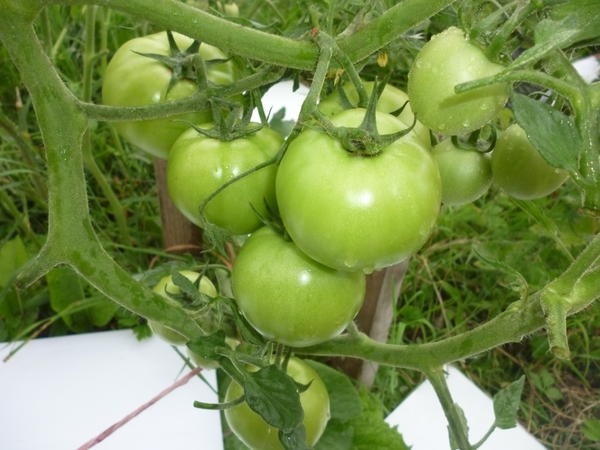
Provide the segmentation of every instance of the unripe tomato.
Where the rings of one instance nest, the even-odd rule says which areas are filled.
[[[167,183],[170,196],[177,208],[191,221],[197,225],[201,225],[199,207],[206,198],[222,185],[236,176],[272,158],[278,151],[282,142],[282,136],[268,128],[263,128],[248,136],[230,141],[222,141],[205,136],[190,128],[179,137],[172,147],[167,164]],[[261,213],[266,214],[265,201],[275,205],[275,165],[271,165],[241,179],[226,188],[211,200],[205,209],[206,218],[210,222],[235,234],[244,234],[252,232],[260,226],[261,222],[252,207]]]
[[[455,27],[451,27],[436,35],[421,49],[410,70],[408,81],[408,93],[413,111],[423,124],[436,132],[447,135],[457,135],[469,133],[482,127],[496,116],[506,102],[508,95],[508,84],[501,83],[483,87],[459,94],[455,94],[454,87],[459,84],[480,78],[494,75],[502,70],[503,66],[491,62],[478,47],[467,40],[463,31]]]
[[[442,186],[442,203],[450,205],[460,205],[472,202],[482,196],[490,187],[492,179],[491,165],[489,155],[478,152],[460,149],[455,147],[449,138],[433,147],[432,155],[439,168]]]
[[[396,111],[406,105],[402,111],[397,117],[408,127],[411,126],[414,120],[414,115],[409,104],[405,104],[409,99],[407,94],[400,89],[388,83],[384,89],[378,101],[377,110],[381,112],[390,113]],[[339,91],[337,90],[319,102],[318,106],[319,110],[327,116],[332,117],[344,111],[344,109]],[[412,131],[415,135],[421,141],[423,145],[429,148],[431,145],[430,132],[421,122],[417,121]],[[358,101],[358,93],[353,83],[349,82],[342,87],[351,104],[356,105]],[[374,82],[363,82],[367,92],[370,96],[374,86]]]
[[[198,88],[195,82],[190,80],[180,80],[167,92],[172,73],[170,69],[160,62],[149,57],[143,56],[137,53],[169,55],[170,50],[166,31],[126,41],[116,52],[108,64],[103,78],[102,97],[105,104],[113,106],[141,106],[181,99],[193,94]],[[127,122],[116,122],[115,125],[120,134],[131,143],[156,157],[166,158],[169,150],[176,139],[189,125],[180,121],[199,123],[211,121],[211,113],[207,110],[179,115],[162,119]],[[231,62],[207,65],[208,80],[219,85],[233,83],[233,66]],[[226,59],[225,55],[215,47],[202,43],[199,52],[203,60]],[[180,50],[185,50],[192,44],[193,40],[178,33],[172,33]]]
[[[188,339],[177,331],[167,326],[155,321],[149,320],[148,324],[153,333],[159,336],[164,340],[174,345],[183,345],[187,343]],[[154,292],[166,298],[170,295],[178,295],[182,292],[179,287],[173,283],[171,275],[162,278],[153,289]],[[199,284],[199,291],[210,297],[217,297],[217,291],[211,280],[206,277],[202,277]],[[199,273],[187,270],[183,270],[178,273],[184,276],[194,284],[200,275]]]
[[[357,313],[364,299],[365,285],[365,276],[358,272],[351,273],[332,269],[314,261],[299,250],[293,242],[287,241],[270,229],[265,227],[255,232],[244,244],[235,260],[232,276],[233,289],[239,308],[250,324],[266,337],[289,346],[298,347],[313,345],[330,339],[342,332]]]
[[[509,195],[518,199],[529,200],[543,197],[554,191],[567,179],[568,175],[565,171],[554,168],[547,164],[530,142],[524,130],[518,124],[513,124],[502,133],[497,142],[492,157],[492,164],[493,182]]]
[[[406,136],[396,141],[374,156],[364,156],[346,151],[338,140],[318,130],[309,129],[302,132],[290,145],[278,169],[276,185],[279,210],[286,229],[297,246],[309,256],[325,265],[342,270],[361,270],[368,272],[397,263],[418,250],[426,241],[435,223],[439,211],[441,192],[439,172],[428,150],[412,137]],[[356,127],[363,121],[365,109],[346,110],[331,120],[336,126]],[[390,114],[377,113],[377,126],[380,134],[389,134],[404,129],[405,124]]]
[[[329,397],[327,390],[322,380],[312,368],[297,358],[291,358],[287,367],[287,372],[297,383],[310,384],[309,388],[300,394],[300,400],[304,414],[303,422],[306,433],[306,444],[310,449],[316,444],[325,429],[330,416]],[[269,425],[245,403],[241,404],[225,410],[224,415],[230,428],[239,439],[252,450],[279,450],[283,449],[278,436],[278,430]],[[243,388],[233,380],[226,391],[225,402],[233,401],[243,395]]]

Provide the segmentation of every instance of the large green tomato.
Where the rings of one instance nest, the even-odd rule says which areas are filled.
[[[491,165],[489,155],[478,152],[460,149],[455,147],[449,138],[434,147],[432,151],[433,158],[437,162],[440,173],[442,185],[442,203],[450,205],[460,205],[472,202],[482,196],[490,187],[492,179]]]
[[[174,345],[183,345],[187,343],[188,339],[177,331],[167,326],[155,321],[148,321],[148,324],[153,333],[157,335],[166,341]],[[174,284],[170,275],[161,279],[153,289],[154,292],[168,299],[170,295],[177,295],[181,293],[180,288]],[[199,291],[210,297],[217,297],[217,291],[211,280],[206,277],[202,277],[199,284]],[[184,276],[194,284],[200,275],[199,273],[187,270],[183,270],[178,273]]]
[[[314,261],[301,252],[293,242],[285,240],[275,232],[265,227],[255,232],[245,243],[235,260],[232,276],[233,289],[239,308],[249,322],[266,337],[290,346],[299,347],[312,345],[331,339],[345,329],[347,325],[355,316],[363,302],[365,289],[365,276],[359,272],[353,273],[332,269]]]
[[[400,89],[387,83],[378,101],[377,110],[382,112],[389,113],[396,111],[406,105],[398,117],[407,127],[412,125],[414,119],[414,115],[409,104],[405,104],[409,99],[408,95]],[[324,114],[331,117],[341,113],[344,109],[339,91],[335,90],[332,94],[321,100],[318,106],[319,110]],[[412,131],[418,139],[420,139],[425,146],[430,147],[431,143],[430,135],[429,131],[421,122],[417,121]],[[353,83],[349,82],[341,86],[351,104],[356,105],[358,101],[358,93]],[[371,94],[374,86],[374,82],[363,82],[368,94]]]
[[[525,132],[519,125],[513,124],[502,133],[497,142],[492,157],[492,164],[493,182],[509,195],[518,199],[527,200],[543,197],[557,189],[569,177],[566,172],[549,166],[529,141]]]
[[[281,135],[268,128],[263,128],[251,135],[230,141],[222,141],[206,137],[191,128],[180,136],[172,147],[167,164],[167,183],[170,196],[177,208],[191,221],[197,225],[201,225],[199,207],[208,196],[221,186],[236,176],[272,158],[278,151],[282,142]],[[266,215],[265,201],[275,205],[275,195],[274,186],[276,169],[275,165],[270,165],[230,185],[211,200],[205,209],[206,218],[210,222],[235,234],[244,234],[252,232],[260,226],[261,222],[252,207]]]
[[[197,91],[197,85],[192,80],[180,80],[167,93],[167,88],[171,78],[171,70],[157,60],[138,54],[143,53],[169,55],[170,51],[166,31],[126,41],[117,51],[108,64],[103,78],[102,97],[105,104],[113,106],[141,106],[181,99],[191,95]],[[210,121],[211,115],[209,110],[179,115],[162,119],[114,123],[119,133],[131,143],[157,157],[166,158],[169,150],[176,139],[189,125],[180,121],[199,123]],[[233,67],[231,62],[208,65],[208,80],[216,84],[223,85],[233,82]],[[226,59],[225,55],[215,47],[202,43],[199,52],[203,60]],[[186,50],[194,40],[180,34],[172,33],[180,50]]]
[[[408,93],[413,111],[424,125],[439,133],[447,135],[460,135],[479,129],[494,118],[502,108],[508,98],[508,86],[504,84],[496,84],[476,89],[460,94],[455,94],[454,87],[458,84],[493,75],[503,70],[502,66],[489,61],[481,50],[466,39],[463,31],[455,27],[450,27],[443,32],[434,36],[420,51],[411,68],[408,80]]]
[[[306,431],[306,444],[311,448],[316,444],[325,429],[330,416],[329,397],[326,387],[316,372],[307,364],[296,358],[291,358],[287,367],[287,372],[297,383],[310,384],[309,388],[300,394],[300,400],[304,413],[303,423]],[[244,402],[239,405],[225,410],[224,415],[230,428],[240,440],[252,450],[279,450],[283,449],[278,436],[278,430],[268,424]],[[227,402],[236,400],[243,395],[243,389],[237,382],[232,381],[227,390],[225,400]]]
[[[428,150],[409,136],[399,139],[374,156],[363,156],[346,151],[339,141],[321,131],[310,129],[301,133],[290,145],[279,167],[276,184],[278,205],[285,227],[297,246],[309,256],[327,266],[343,270],[368,272],[397,263],[418,250],[426,241],[436,221],[440,206],[441,186],[438,169]],[[365,109],[346,110],[331,120],[336,126],[356,127],[363,121]],[[405,124],[390,114],[377,113],[377,126],[381,134],[389,134],[405,128]]]

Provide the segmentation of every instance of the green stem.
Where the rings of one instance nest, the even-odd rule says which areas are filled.
[[[465,425],[460,408],[452,399],[446,380],[443,368],[440,367],[426,372],[426,376],[432,385],[444,410],[449,426],[448,426],[450,434],[458,446],[460,450],[469,450],[472,448],[468,439],[468,431]]]
[[[565,97],[573,103],[578,102],[582,95],[581,91],[570,83],[541,72],[533,70],[519,70],[511,71],[508,69],[495,75],[459,84],[455,88],[455,93],[460,93],[481,87],[502,82],[522,81],[537,84],[552,90]]]
[[[543,309],[546,317],[546,326],[549,344],[550,349],[554,355],[560,359],[567,360],[571,357],[568,344],[566,321],[569,309],[568,301],[559,294],[551,290],[548,290],[543,293],[541,300]]]
[[[208,98],[212,92],[198,92],[190,96],[180,100],[144,106],[132,107],[119,107],[95,104],[87,102],[78,101],[76,105],[91,119],[114,122],[147,120],[167,117],[184,113],[193,112],[206,108],[208,104]],[[269,68],[244,78],[230,85],[213,89],[215,94],[222,97],[229,97],[276,81],[281,77],[282,71]]]
[[[585,86],[583,95],[580,104],[574,105],[575,109],[575,123],[581,137],[583,146],[581,152],[579,167],[585,191],[584,207],[585,207],[600,214],[600,133],[599,122],[600,114],[597,107],[594,106],[592,88],[589,86]]]
[[[224,51],[282,66],[306,70],[314,67],[318,57],[318,50],[315,45],[309,42],[296,40],[251,29],[212,15],[197,8],[175,0],[154,0],[150,2],[146,0],[29,0],[41,6],[60,4],[98,4],[115,9],[149,21],[162,28],[177,31],[190,37],[220,47]],[[340,39],[338,44],[353,62],[360,61],[397,38],[417,24],[425,20],[451,4],[455,0],[405,0],[391,8],[374,20],[365,24],[355,33]]]
[[[23,5],[6,0],[0,0],[0,38],[16,65],[31,96],[46,149],[48,172],[49,229],[46,243],[37,257],[30,260],[19,276],[21,281],[32,282],[57,264],[67,264],[101,292],[126,308],[148,319],[161,321],[191,339],[202,336],[202,331],[180,306],[154,294],[131,278],[103,249],[91,225],[88,209],[83,168],[82,139],[87,126],[87,119],[78,107],[75,98],[66,88],[44,52],[32,28],[32,15],[24,16],[20,10]]]
[[[494,431],[495,431],[496,427],[495,422],[484,435],[477,443],[472,446],[472,449],[475,450],[479,448],[484,444]]]

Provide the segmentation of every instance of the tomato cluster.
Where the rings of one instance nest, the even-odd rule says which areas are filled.
[[[200,226],[211,224],[235,235],[249,235],[238,254],[230,276],[237,306],[247,321],[265,338],[292,347],[304,347],[327,341],[342,332],[360,309],[365,294],[365,274],[403,261],[424,245],[435,226],[441,203],[454,206],[471,202],[483,196],[493,182],[511,196],[522,199],[539,198],[558,188],[568,175],[545,164],[519,125],[512,125],[501,134],[491,158],[474,147],[464,148],[449,137],[431,148],[431,131],[447,137],[472,133],[491,123],[507,101],[508,86],[500,83],[457,94],[455,85],[500,73],[502,66],[488,60],[484,52],[453,26],[433,38],[421,49],[408,76],[408,95],[394,86],[386,85],[377,101],[377,113],[360,108],[358,90],[353,83],[345,83],[319,102],[317,119],[328,126],[308,126],[291,141],[282,159],[278,157],[284,138],[266,126],[245,123],[241,134],[216,134],[210,111],[202,111],[166,119],[119,124],[118,130],[127,140],[155,156],[167,158],[168,191],[175,205],[189,220]],[[172,80],[173,72],[156,54],[168,59],[176,46],[198,51],[203,59],[217,60],[207,70],[208,82],[216,85],[234,82],[233,66],[217,48],[202,44],[199,49],[185,36],[161,33],[129,41],[117,51],[107,68],[103,89],[104,102],[116,106],[144,105],[187,97],[198,90],[193,79]],[[300,361],[293,358],[286,369],[297,382],[311,385],[301,396],[307,444],[314,445],[323,431],[329,413],[327,393],[316,373]],[[282,448],[275,431],[244,403],[228,409],[225,415],[232,430],[251,448]],[[207,297],[218,295],[212,282],[196,272],[180,272]],[[150,322],[151,330],[173,344],[185,343],[187,338],[160,323]],[[374,142],[386,142],[378,148],[372,142],[350,142],[331,129],[367,131]],[[160,295],[178,295],[179,287],[167,276],[154,289]],[[234,381],[227,392],[227,401],[238,399],[244,392]],[[191,354],[195,363],[214,368],[216,363]],[[363,82],[367,95],[374,95],[374,82]],[[278,218],[271,217],[277,210],[283,226],[276,226]]]

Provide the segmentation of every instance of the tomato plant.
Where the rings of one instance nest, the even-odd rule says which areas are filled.
[[[374,156],[364,156],[346,151],[338,140],[318,130],[305,130],[293,141],[281,162],[277,175],[277,199],[282,219],[295,244],[310,257],[330,267],[345,270],[362,270],[369,272],[399,262],[420,248],[428,237],[435,223],[439,211],[441,190],[438,170],[428,150],[411,134],[397,140]],[[338,126],[357,127],[363,119],[365,110],[355,109],[342,112],[331,120]],[[377,112],[377,127],[381,133],[393,133],[406,128],[405,124],[393,116]]]
[[[273,158],[278,151],[282,141],[281,135],[264,126],[255,133],[229,141],[225,141],[208,137],[191,128],[182,134],[172,147],[167,164],[167,181],[169,194],[177,208],[191,221],[197,225],[203,225],[199,209],[204,200],[218,188],[239,174]],[[213,224],[228,230],[234,234],[247,234],[258,228],[261,223],[256,211],[260,214],[266,214],[266,203],[275,205],[275,166],[271,165],[256,172],[227,187],[210,201],[205,208],[206,219]],[[257,127],[255,123],[249,127]]]
[[[472,202],[486,193],[492,183],[492,175],[489,155],[475,150],[465,150],[458,148],[453,144],[451,139],[446,139],[435,146],[432,151],[432,155],[438,166],[440,173],[442,188],[442,203],[449,205],[460,205]]]
[[[189,340],[180,333],[173,329],[156,321],[150,320],[148,324],[153,333],[159,336],[166,341],[174,345],[183,345]],[[173,296],[181,295],[181,289],[173,282],[171,274],[162,278],[153,289],[154,292],[166,298]],[[200,280],[198,286],[198,290],[210,297],[214,297],[218,294],[216,288],[209,278],[203,276]],[[184,276],[192,283],[196,283],[200,274],[197,272],[187,270],[183,270],[178,273]]]
[[[446,135],[456,135],[465,134],[480,128],[493,119],[504,105],[508,96],[508,90],[506,84],[496,84],[480,88],[464,93],[456,94],[453,89],[458,84],[497,74],[503,67],[488,60],[482,51],[473,43],[467,40],[463,31],[455,27],[451,27],[434,37],[422,48],[411,67],[408,80],[408,93],[413,110],[421,122],[434,131]]]
[[[298,383],[305,385],[311,384],[306,391],[300,393],[300,400],[304,414],[303,422],[306,433],[306,445],[313,448],[324,431],[330,415],[328,392],[322,380],[314,370],[300,359],[290,358],[287,368],[287,373]],[[225,410],[225,417],[230,428],[243,443],[253,450],[276,450],[283,449],[278,436],[278,430],[270,426],[244,403]],[[244,394],[242,387],[233,380],[226,391],[225,401],[229,402],[235,400]]]
[[[365,287],[365,278],[363,274],[344,272],[326,267],[312,260],[299,250],[293,242],[287,241],[274,231],[266,227],[257,231],[247,240],[236,258],[232,275],[233,289],[240,309],[249,322],[267,338],[295,347],[312,345],[330,339],[340,333],[355,316],[363,302]]]
[[[513,124],[503,132],[499,138],[492,156],[491,163],[494,183],[504,190],[509,195],[519,199],[528,200],[543,197],[556,190],[569,177],[566,172],[549,166],[529,141],[525,132],[519,125]]]
[[[161,62],[143,54],[151,54],[169,56],[171,52],[166,32],[162,32],[132,39],[123,44],[110,60],[103,77],[102,96],[104,104],[115,106],[139,106],[179,99],[192,95],[198,88],[195,80],[182,78],[169,87],[173,74],[172,70]],[[184,122],[201,123],[211,120],[211,113],[207,110],[161,119],[127,122],[122,122],[115,124],[119,133],[131,143],[154,156],[166,159],[172,144],[189,126]],[[224,85],[233,82],[233,67],[231,61],[210,65],[207,71],[208,81],[220,85]],[[202,43],[198,52],[204,60],[219,60],[227,58],[218,48]],[[194,40],[177,33],[172,34],[180,51],[190,48]]]
[[[407,127],[411,126],[414,120],[414,115],[410,106],[408,95],[400,89],[388,83],[378,99],[377,110],[386,113],[392,113],[399,110],[404,107],[397,116]],[[321,100],[318,105],[320,111],[328,116],[332,117],[345,110],[339,89],[343,89],[348,101],[356,107],[358,100],[358,94],[356,88],[352,83],[348,82],[341,86],[329,95]],[[419,121],[417,121],[413,130],[415,134],[421,141],[423,145],[429,147],[431,143],[429,130]],[[368,94],[372,94],[374,82],[363,82],[364,86]]]

